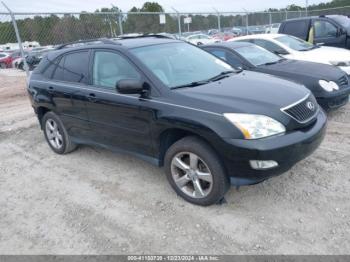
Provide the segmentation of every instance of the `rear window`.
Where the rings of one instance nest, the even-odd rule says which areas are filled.
[[[298,21],[287,21],[282,28],[281,33],[292,35],[300,38],[306,40],[308,36],[309,26],[309,20],[302,20]]]

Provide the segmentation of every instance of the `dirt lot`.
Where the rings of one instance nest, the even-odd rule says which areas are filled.
[[[128,254],[132,253],[179,254],[350,254],[350,105],[330,114],[327,135],[322,145],[312,156],[298,164],[289,172],[258,185],[236,189],[232,188],[226,196],[228,203],[204,208],[189,204],[177,197],[168,184],[162,170],[137,159],[98,148],[83,146],[73,153],[65,156],[57,156],[49,149],[39,128],[25,92],[25,78],[23,73],[9,70],[0,70],[0,254]]]

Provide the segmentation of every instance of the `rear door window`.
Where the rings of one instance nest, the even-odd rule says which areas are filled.
[[[77,52],[71,53],[65,56],[64,69],[64,81],[70,82],[83,83],[87,84],[88,82],[88,72],[89,56],[89,52],[87,51],[83,51],[81,52]]]
[[[56,59],[52,61],[47,58],[46,58],[48,66],[47,64],[47,66],[42,73],[45,77],[50,79],[52,77],[53,73],[55,70],[59,61],[59,59]]]
[[[54,72],[53,77],[54,80],[70,82],[77,83],[81,83],[88,84],[88,77],[89,55],[89,51],[85,50],[79,52],[69,53],[63,56],[59,62]]]
[[[301,39],[306,40],[308,36],[310,21],[308,20],[302,20],[298,21],[289,21],[284,24],[283,29],[281,33],[295,36],[301,38]]]
[[[64,63],[65,57],[62,57],[59,61],[57,66],[54,71],[53,78],[54,80],[63,81],[64,81],[63,75],[64,67]]]

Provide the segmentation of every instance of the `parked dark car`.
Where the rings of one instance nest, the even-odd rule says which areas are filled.
[[[53,50],[50,48],[40,48],[42,49],[32,51],[28,53],[27,54],[25,58],[30,71],[34,70],[36,66],[40,63],[41,59],[49,52]],[[23,70],[24,70],[24,64],[23,59],[18,63],[17,68]]]
[[[279,34],[287,34],[292,35],[315,44],[323,44],[327,46],[343,47],[349,49],[350,49],[350,43],[349,39],[350,35],[350,18],[346,16],[340,15],[328,15],[326,16],[319,16],[299,18],[287,20],[282,23],[279,29]]]
[[[302,84],[312,92],[320,105],[327,109],[332,109],[340,107],[348,103],[350,91],[349,79],[346,73],[336,67],[329,65],[298,60],[290,60],[284,58],[256,45],[246,42],[225,42],[216,44],[204,46],[202,48],[223,60],[234,67],[252,71],[260,72],[282,77]]]
[[[261,73],[235,70],[223,61],[193,45],[162,37],[154,36],[112,40],[104,39],[78,46],[65,45],[48,54],[31,74],[28,90],[31,102],[47,141],[52,150],[60,155],[70,152],[79,144],[97,145],[114,150],[133,154],[156,165],[165,167],[167,178],[175,191],[189,202],[200,205],[208,205],[219,202],[229,188],[230,182],[235,185],[254,184],[287,171],[297,162],[309,155],[319,146],[325,134],[326,116],[309,90],[299,84]]]

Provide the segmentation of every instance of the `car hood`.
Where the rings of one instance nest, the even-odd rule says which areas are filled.
[[[342,48],[330,47],[326,46],[322,46],[318,48],[317,48],[307,51],[298,51],[294,52],[290,55],[286,55],[285,57],[288,58],[292,58],[300,60],[316,62],[330,64],[330,61],[350,61],[350,51]]]
[[[175,90],[182,96],[182,103],[187,106],[199,108],[203,110],[210,111],[221,114],[230,112],[241,113],[262,114],[275,117],[281,113],[280,109],[296,102],[307,96],[310,92],[304,86],[275,76],[249,71],[245,71],[231,76],[222,80],[191,88],[184,88]]]
[[[290,60],[286,60],[275,64],[258,66],[259,72],[267,73],[279,76],[286,77],[292,80],[305,84],[303,80],[306,79],[310,80],[313,79],[317,81],[319,80],[336,81],[345,75],[343,71],[342,71],[336,67],[330,65],[312,62],[306,61]]]

